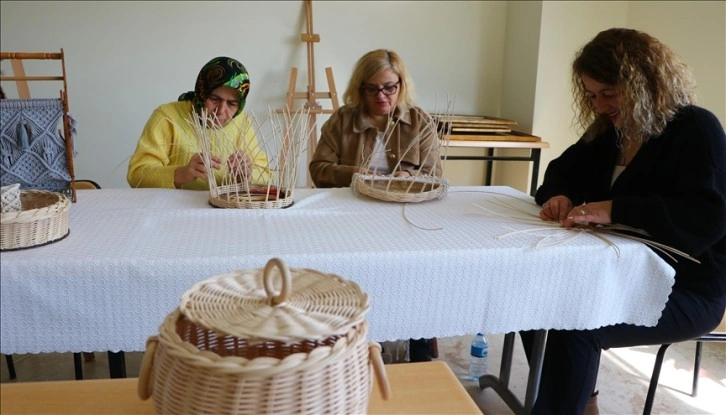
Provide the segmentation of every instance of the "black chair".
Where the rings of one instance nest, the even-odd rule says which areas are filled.
[[[96,182],[95,181],[86,179],[81,179],[83,180],[75,180],[74,184],[74,188],[77,190],[82,189],[101,189],[101,186]]]
[[[711,342],[715,341],[722,342],[726,341],[726,313],[724,318],[718,327],[710,333],[693,340],[696,341],[696,349],[694,363],[694,369],[691,396],[696,398],[697,394],[698,381],[702,352],[703,342]],[[643,412],[643,415],[650,415],[652,408],[654,397],[657,388],[661,368],[665,353],[668,348],[672,344],[662,344],[658,350],[650,383]]]

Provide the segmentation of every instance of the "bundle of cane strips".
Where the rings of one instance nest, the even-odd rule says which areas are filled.
[[[507,227],[510,231],[495,238],[500,239],[519,234],[525,234],[538,236],[542,237],[535,245],[535,249],[571,242],[584,235],[589,235],[601,240],[614,250],[619,258],[620,250],[617,244],[604,235],[613,235],[640,242],[663,254],[673,261],[678,263],[677,256],[700,264],[699,260],[682,251],[667,245],[648,239],[650,235],[644,230],[621,224],[576,224],[570,228],[565,228],[555,221],[543,221],[537,213],[532,212],[533,208],[540,209],[537,205],[521,198],[494,191],[482,190],[466,190],[461,192],[490,193],[511,198],[525,204],[529,209],[519,207],[514,204],[496,198],[488,199],[487,203],[494,206],[490,207],[479,204],[473,205],[490,215],[502,218],[517,224],[531,225],[533,227],[522,229],[515,229],[511,227]],[[406,213],[406,206],[404,205],[403,214],[404,220],[411,225],[422,230],[440,230],[444,227],[424,227],[415,223],[409,219]],[[497,211],[494,207],[503,208]],[[502,209],[507,213],[502,213]]]
[[[677,256],[700,264],[699,260],[684,252],[670,246],[648,239],[650,235],[644,230],[617,223],[607,224],[576,224],[570,229],[563,228],[557,221],[544,221],[536,214],[499,199],[491,199],[489,203],[506,209],[511,212],[515,212],[519,215],[503,214],[479,204],[474,204],[480,209],[497,216],[502,217],[517,223],[533,225],[537,227],[527,229],[513,230],[497,237],[502,238],[521,233],[534,234],[539,234],[544,237],[537,243],[536,248],[550,246],[571,241],[585,234],[590,235],[603,241],[615,250],[619,257],[620,251],[616,243],[609,239],[604,235],[613,235],[640,242],[663,254],[673,261],[678,263]],[[549,240],[564,235],[568,237],[554,242],[544,243]],[[496,193],[502,196],[508,196],[504,194]],[[557,231],[555,233],[549,232],[553,230]],[[518,198],[512,198],[525,202]],[[539,233],[546,230],[544,234]]]

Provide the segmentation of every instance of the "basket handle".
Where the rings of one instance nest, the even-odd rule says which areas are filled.
[[[158,336],[152,336],[147,339],[146,346],[146,351],[143,357],[140,369],[137,390],[138,395],[141,400],[147,400],[152,394],[151,374],[153,366],[153,362],[158,343]]]
[[[375,375],[383,400],[388,400],[391,394],[389,382],[381,353],[381,345],[376,342],[369,342],[369,353],[370,361],[373,367],[373,371]]]
[[[285,302],[288,296],[291,284],[291,278],[289,269],[285,263],[279,258],[272,258],[267,263],[264,269],[263,280],[264,287],[267,294],[270,299],[271,306],[275,306]],[[272,268],[276,266],[279,269],[282,276],[282,286],[279,294],[275,295],[272,284]]]

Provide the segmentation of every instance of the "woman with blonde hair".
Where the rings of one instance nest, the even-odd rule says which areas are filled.
[[[309,166],[310,175],[317,188],[350,187],[354,173],[400,176],[428,175],[442,176],[442,167],[439,154],[439,141],[436,124],[425,110],[415,105],[413,83],[401,57],[394,51],[383,49],[369,51],[357,61],[343,97],[344,105],[339,108],[321,128],[321,136]],[[391,360],[429,361],[434,353],[434,342],[430,339],[410,339],[408,348],[403,342],[384,342],[384,356],[394,356],[397,349],[402,357]]]
[[[401,57],[394,51],[379,49],[364,54],[357,62],[343,97],[344,103],[321,128],[321,136],[309,166],[311,177],[316,187],[349,187],[354,173],[364,173],[399,176],[409,176],[420,174],[440,176],[442,171],[438,148],[439,142],[435,124],[428,113],[415,105],[413,95],[413,83]]]
[[[693,339],[712,331],[722,319],[726,305],[726,135],[720,122],[711,112],[694,104],[694,83],[687,67],[671,49],[650,35],[636,30],[615,28],[601,32],[578,52],[572,66],[572,79],[577,110],[576,123],[585,129],[582,137],[548,165],[542,186],[536,192],[535,201],[542,206],[540,217],[548,221],[559,221],[566,229],[577,225],[620,224],[646,231],[649,239],[685,252],[697,260],[678,257],[677,261],[656,250],[675,270],[675,282],[660,319],[655,327],[620,324],[592,330],[549,330],[540,390],[532,414],[582,414],[595,387],[601,351],[608,348],[671,343]]]

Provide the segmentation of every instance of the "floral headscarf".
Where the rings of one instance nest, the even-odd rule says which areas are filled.
[[[244,66],[238,61],[232,58],[226,57],[216,57],[203,66],[198,75],[196,82],[194,91],[186,92],[179,97],[179,101],[191,100],[197,112],[201,113],[204,106],[204,102],[212,91],[221,86],[227,86],[236,90],[240,100],[240,104],[234,117],[240,114],[245,106],[246,98],[249,92],[250,85],[248,72]]]

